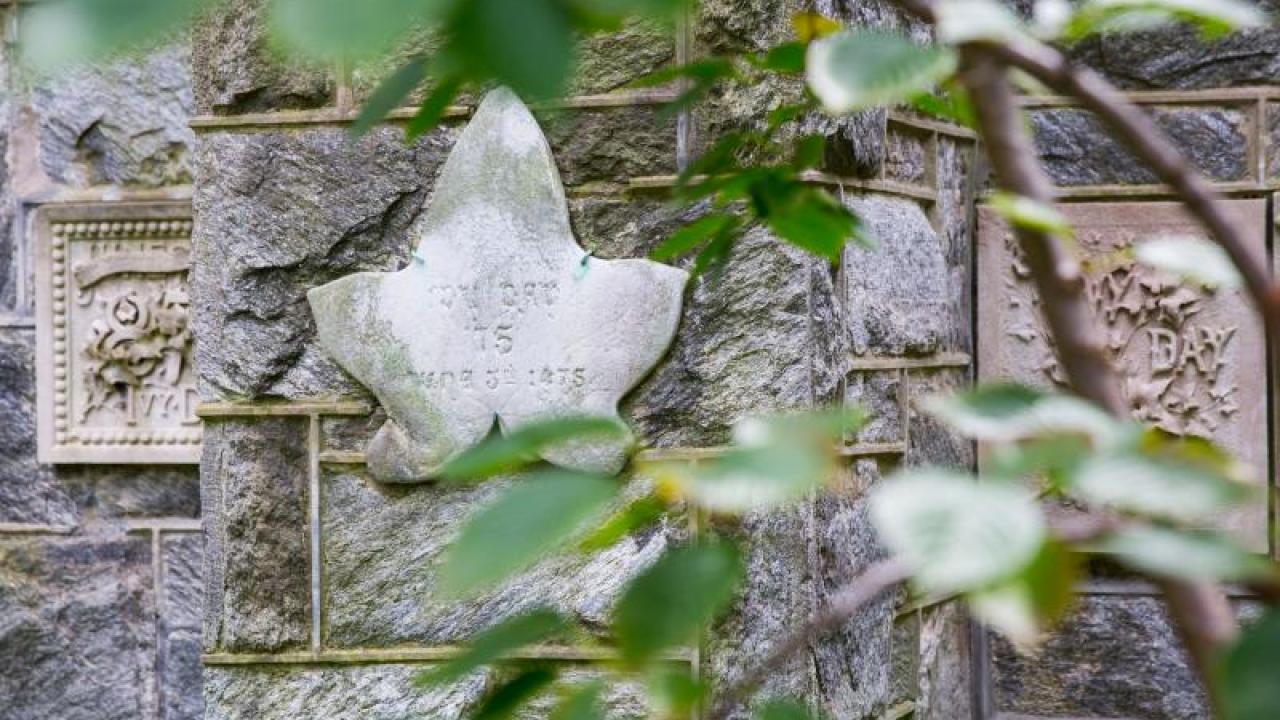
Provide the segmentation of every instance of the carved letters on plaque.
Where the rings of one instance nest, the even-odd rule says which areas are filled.
[[[1108,348],[1122,373],[1125,395],[1134,416],[1172,433],[1210,438],[1234,452],[1264,478],[1268,460],[1265,350],[1262,327],[1247,300],[1238,292],[1203,289],[1135,262],[1130,251],[1135,242],[1158,235],[1205,235],[1177,203],[1086,203],[1060,207],[1076,229],[1078,244],[1084,260],[1085,290]],[[1065,380],[1026,267],[1011,233],[997,215],[982,209],[979,258],[979,369],[983,379],[1009,378],[1036,384],[1062,384]],[[1219,521],[1254,547],[1266,547],[1265,502],[1233,512]],[[1264,244],[1265,205],[1262,201],[1239,200],[1228,203],[1249,242]]]
[[[191,222],[185,203],[154,206],[68,206],[44,208],[41,213],[37,277],[39,454],[43,462],[108,463],[159,462],[198,462],[201,431],[195,412],[198,398],[191,361],[190,299],[187,291]]]
[[[308,295],[317,326],[318,339],[330,357],[375,394],[389,417],[365,449],[372,476],[387,482],[417,482],[429,479],[451,458],[482,440],[497,421],[504,432],[541,419],[572,414],[618,418],[618,401],[656,364],[675,335],[687,274],[683,270],[640,259],[605,260],[589,257],[573,238],[565,194],[546,139],[528,109],[508,89],[490,91],[460,137],[442,171],[427,210],[411,232],[416,249],[408,266],[395,273],[356,273],[311,290]],[[577,443],[546,450],[543,458],[566,467],[616,473],[625,462],[627,442],[612,439]]]

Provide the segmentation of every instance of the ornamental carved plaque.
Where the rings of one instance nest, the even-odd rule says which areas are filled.
[[[199,461],[201,430],[195,411],[198,399],[193,368],[188,281],[191,227],[190,208],[184,203],[45,206],[38,212],[36,261],[39,458],[46,463],[193,463]]]
[[[1208,290],[1135,262],[1129,249],[1138,240],[1160,235],[1207,236],[1178,203],[1137,202],[1069,204],[1060,207],[1074,226],[1085,267],[1085,290],[1107,345],[1123,375],[1124,391],[1134,417],[1176,434],[1210,438],[1250,465],[1261,484],[1268,466],[1266,358],[1263,327],[1247,298],[1240,291]],[[979,373],[983,380],[1010,379],[1041,385],[1061,384],[1064,378],[1023,258],[1004,222],[988,208],[980,211],[979,288]],[[1267,542],[1266,501],[1262,499],[1219,519],[1219,527],[1230,529],[1253,548],[1265,549]],[[1228,203],[1233,218],[1245,236],[1261,250],[1265,246],[1266,208],[1263,200],[1235,200]]]

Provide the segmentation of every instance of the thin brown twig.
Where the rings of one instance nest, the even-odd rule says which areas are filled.
[[[891,557],[871,565],[862,573],[834,593],[828,605],[795,630],[771,650],[767,656],[721,693],[708,715],[709,720],[725,720],[733,710],[777,668],[815,639],[833,631],[848,620],[861,608],[895,586],[907,580],[910,575],[907,565]]]

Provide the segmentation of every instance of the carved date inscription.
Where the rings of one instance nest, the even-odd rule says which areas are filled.
[[[1174,203],[1092,203],[1062,207],[1076,229],[1084,271],[1084,288],[1104,341],[1122,375],[1124,393],[1134,416],[1172,433],[1214,439],[1251,464],[1261,479],[1267,464],[1265,352],[1262,329],[1248,303],[1238,291],[1210,291],[1135,262],[1130,251],[1134,243],[1149,237],[1171,234],[1204,236],[1204,232]],[[1011,233],[997,217],[983,210],[979,258],[979,349],[981,372],[985,378],[1012,378],[1032,383],[1059,384],[1066,382],[1026,265]],[[1265,545],[1265,507],[1249,507],[1222,519],[1222,524],[1238,531],[1243,539],[1258,547]],[[1230,207],[1246,236],[1261,247],[1264,240],[1265,208],[1261,201],[1233,201]]]

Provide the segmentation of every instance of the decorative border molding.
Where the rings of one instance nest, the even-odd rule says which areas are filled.
[[[140,430],[121,428],[76,431],[69,419],[72,415],[70,389],[72,385],[69,343],[71,269],[68,265],[71,242],[92,238],[128,240],[158,239],[190,241],[192,226],[190,204],[176,200],[151,203],[66,204],[39,206],[37,212],[36,253],[37,278],[36,299],[37,422],[38,458],[43,463],[133,464],[142,463],[198,464],[202,434],[199,426]],[[40,283],[42,269],[47,267],[49,276]]]

